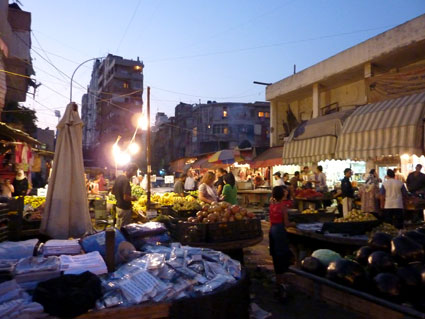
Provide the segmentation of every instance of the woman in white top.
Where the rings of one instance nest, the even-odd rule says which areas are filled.
[[[215,175],[213,172],[209,171],[203,177],[201,181],[201,185],[200,185],[198,190],[199,190],[198,196],[200,200],[206,203],[210,204],[213,202],[218,202],[219,198],[217,193],[213,185],[215,180]]]

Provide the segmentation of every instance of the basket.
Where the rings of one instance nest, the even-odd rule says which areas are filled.
[[[261,220],[256,218],[257,219],[252,219],[230,222],[226,222],[214,223],[208,224],[208,228],[207,239],[209,243],[232,241],[241,240],[259,237],[262,233],[261,226]]]
[[[351,235],[357,235],[364,234],[380,224],[379,219],[374,221],[352,222],[343,222],[339,223],[329,222],[323,224],[322,228],[322,232],[337,233],[343,233]]]
[[[262,235],[261,220],[257,218],[253,219],[245,220],[240,221],[239,238],[239,239],[243,240],[244,239],[249,239],[258,237]]]
[[[206,242],[207,236],[207,229],[206,224],[193,223],[185,222],[179,222],[170,229],[172,237],[177,241],[183,244],[194,243],[202,243]]]

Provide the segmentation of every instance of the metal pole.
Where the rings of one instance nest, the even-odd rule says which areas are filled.
[[[87,62],[98,59],[102,59],[102,57],[98,57],[96,58],[92,58],[85,61],[79,64],[74,71],[71,77],[70,88],[70,102],[72,102],[72,97],[73,83],[73,79],[76,72],[81,66]]]
[[[146,142],[147,170],[147,211],[151,210],[150,209],[151,203],[151,149],[151,142],[150,121],[150,88],[148,85],[147,90],[147,127]]]

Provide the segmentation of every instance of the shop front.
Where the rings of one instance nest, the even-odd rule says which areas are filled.
[[[343,125],[342,132],[337,142],[335,154],[335,158],[348,159],[367,162],[366,170],[373,168],[377,169],[381,178],[385,178],[387,168],[401,168],[401,172],[405,177],[413,170],[415,165],[419,163],[425,163],[424,155],[424,132],[425,92],[399,98],[366,105],[358,108],[351,114]]]
[[[337,143],[338,137],[341,133],[344,121],[348,118],[353,111],[348,109],[348,111],[338,112],[312,119],[301,124],[292,131],[283,149],[283,164],[292,166],[287,168],[292,170],[296,168],[300,169],[304,166],[309,166],[310,169],[318,165],[322,165],[324,173],[327,175],[327,184],[331,187],[342,178],[343,169],[353,164],[343,161],[335,161],[335,150]]]

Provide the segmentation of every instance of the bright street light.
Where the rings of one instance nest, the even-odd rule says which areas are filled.
[[[139,128],[140,128],[144,131],[147,131],[148,127],[148,121],[147,117],[145,113],[142,113],[142,116],[141,114],[138,120],[138,124]]]
[[[128,149],[130,153],[131,154],[133,155],[138,153],[140,149],[139,145],[137,143],[133,142],[131,144],[130,142]]]

